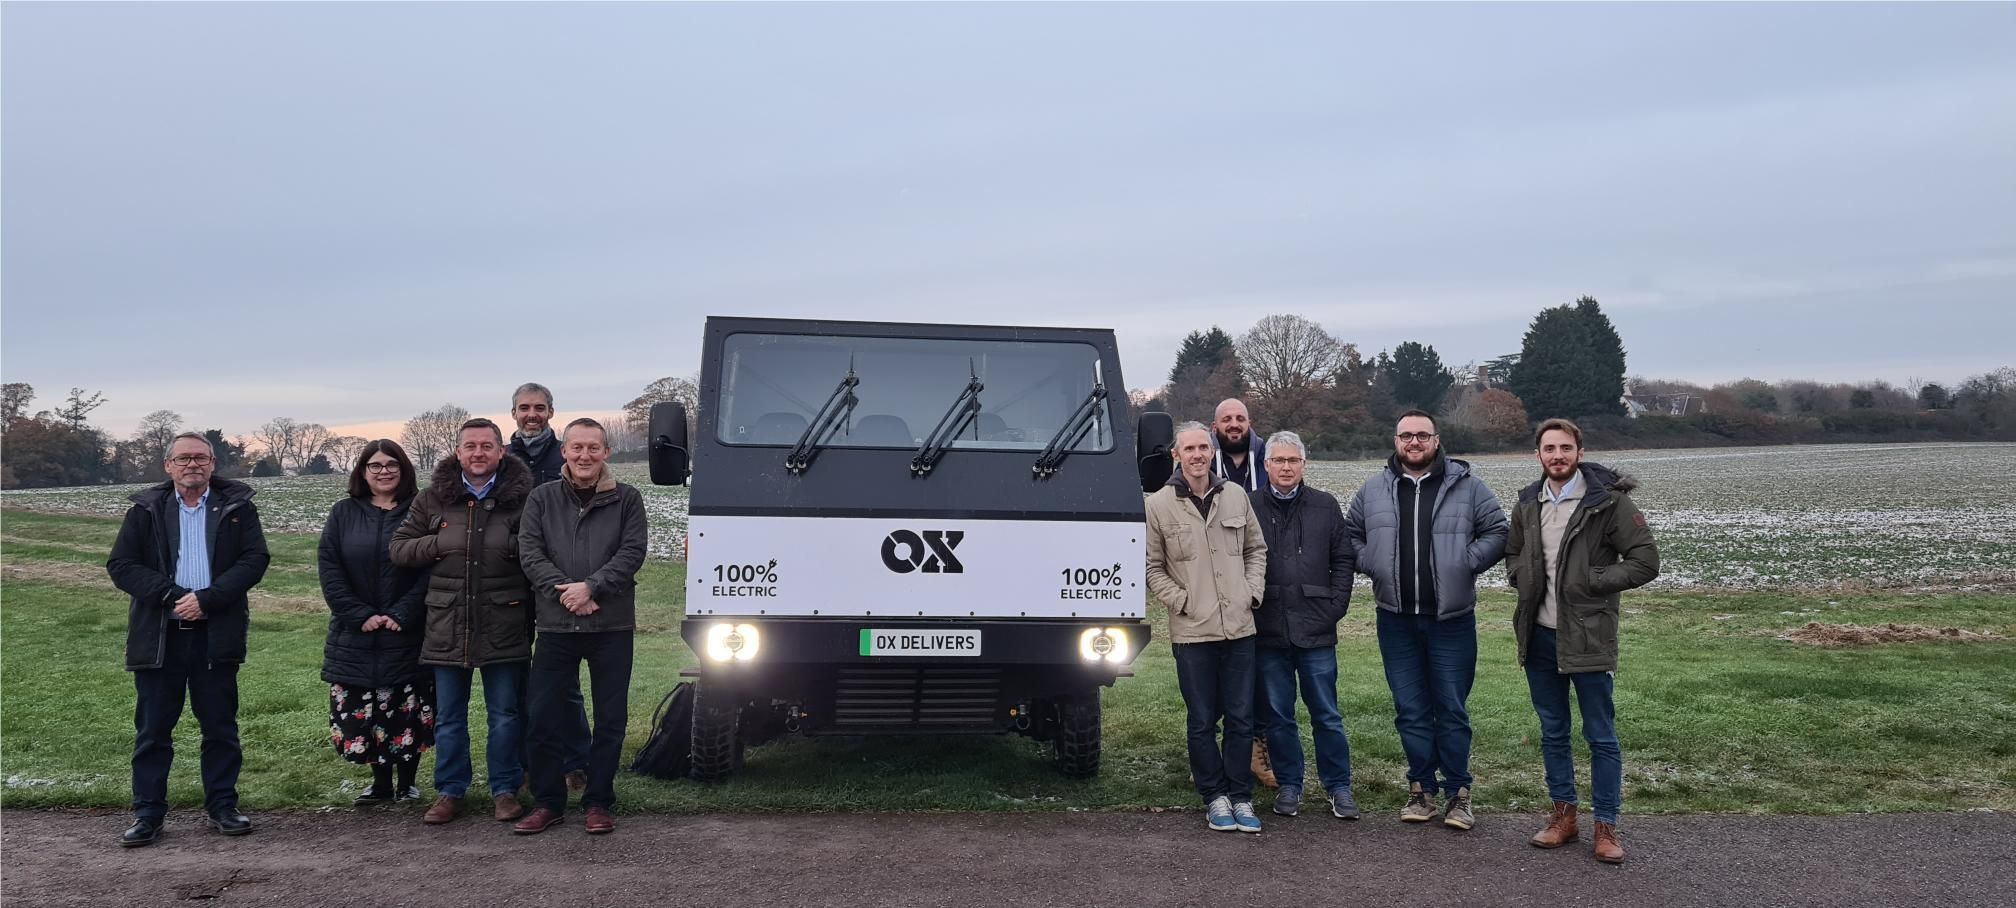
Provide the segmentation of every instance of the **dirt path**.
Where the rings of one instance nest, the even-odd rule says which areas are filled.
[[[1427,905],[1756,906],[2007,906],[2015,902],[2016,815],[1987,813],[1828,818],[1728,817],[1631,818],[1624,837],[1632,862],[1620,868],[1596,864],[1582,845],[1545,853],[1523,844],[1534,819],[1489,814],[1471,834],[1401,824],[1386,816],[1348,824],[1323,815],[1269,820],[1263,836],[1208,832],[1197,814],[956,814],[622,817],[617,834],[594,839],[582,834],[578,816],[540,837],[515,837],[493,821],[467,819],[445,828],[422,827],[412,813],[265,814],[251,837],[226,840],[201,828],[194,814],[176,813],[161,844],[128,852],[113,845],[128,820],[121,814],[15,810],[0,816],[0,895],[8,906],[168,905],[191,899],[246,906],[491,906],[517,904],[756,906],[822,904],[924,906],[1423,904]]]

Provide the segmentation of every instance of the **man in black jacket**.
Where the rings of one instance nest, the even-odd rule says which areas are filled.
[[[510,440],[509,451],[530,467],[534,488],[561,479],[564,465],[563,445],[549,425],[555,414],[553,394],[548,387],[536,382],[527,382],[517,387],[512,396],[511,415],[517,428]],[[573,727],[563,740],[565,778],[570,791],[578,795],[585,791],[590,747],[590,733],[583,699],[578,690],[569,695],[565,705],[573,719]],[[524,738],[523,766],[531,767],[534,743],[529,734]],[[521,709],[529,720],[531,691],[528,686]]]
[[[1267,484],[1249,494],[1267,543],[1268,559],[1263,605],[1256,611],[1256,670],[1260,691],[1256,712],[1279,788],[1273,812],[1288,817],[1298,813],[1304,785],[1304,765],[1295,713],[1298,687],[1311,716],[1319,777],[1335,817],[1354,820],[1360,815],[1351,790],[1349,746],[1337,701],[1337,624],[1347,612],[1353,582],[1354,549],[1344,531],[1342,511],[1335,496],[1303,484],[1306,446],[1295,432],[1281,431],[1268,438],[1265,447]]]
[[[137,695],[132,773],[134,824],[120,836],[122,847],[151,846],[158,838],[167,812],[167,783],[173,757],[173,735],[186,696],[202,732],[200,760],[208,824],[227,836],[250,833],[252,824],[238,809],[237,778],[243,761],[237,726],[237,672],[246,655],[249,590],[262,579],[270,560],[250,486],[228,479],[213,479],[214,451],[202,435],[187,432],[174,438],[163,464],[170,480],[135,494],[107,562],[107,571],[116,586],[130,596],[126,666],[134,675]]]

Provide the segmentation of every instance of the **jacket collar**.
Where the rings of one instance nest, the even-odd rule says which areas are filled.
[[[1638,487],[1635,478],[1592,461],[1585,461],[1578,467],[1584,484],[1583,508],[1594,508],[1602,506],[1613,493],[1627,493]],[[1537,501],[1545,480],[1544,474],[1541,479],[1529,484],[1520,491],[1518,498],[1520,505]]]
[[[208,492],[213,503],[221,507],[249,500],[255,495],[257,490],[242,481],[212,476]],[[164,504],[172,497],[177,495],[173,481],[164,481],[146,487],[130,496],[129,500],[140,506],[151,509]]]
[[[495,483],[485,501],[495,501],[497,507],[514,508],[522,506],[532,487],[531,469],[516,455],[505,453],[500,462]],[[457,502],[465,493],[459,460],[452,454],[442,460],[435,469],[425,494],[433,496],[437,503],[444,506]]]

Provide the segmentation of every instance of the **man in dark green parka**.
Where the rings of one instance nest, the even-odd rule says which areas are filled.
[[[1532,702],[1542,725],[1542,752],[1553,809],[1549,824],[1530,841],[1537,847],[1556,848],[1579,840],[1569,704],[1571,689],[1579,702],[1584,734],[1591,748],[1592,800],[1595,814],[1594,855],[1604,863],[1621,863],[1625,855],[1614,834],[1621,803],[1622,762],[1612,699],[1618,656],[1619,593],[1651,582],[1659,573],[1658,553],[1646,520],[1629,495],[1636,481],[1593,462],[1583,463],[1580,428],[1565,419],[1549,419],[1536,432],[1536,452],[1545,476],[1522,490],[1513,513],[1506,552],[1507,575],[1519,598],[1514,623],[1520,659],[1527,675]]]

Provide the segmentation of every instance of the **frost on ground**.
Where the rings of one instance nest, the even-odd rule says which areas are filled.
[[[1984,632],[1974,632],[1952,627],[1931,627],[1926,625],[1889,623],[1871,626],[1841,625],[1810,622],[1795,631],[1780,635],[1778,639],[1826,648],[1869,646],[1882,644],[1936,641],[1972,641],[2001,639],[2001,635]]]
[[[2016,587],[2016,444],[1912,444],[1590,452],[1589,458],[1634,475],[1641,484],[1632,496],[1646,513],[1660,542],[1663,570],[1656,587],[1808,588],[1829,586],[1950,590]],[[257,501],[269,530],[316,533],[345,485],[345,476],[248,479],[259,491]],[[619,478],[641,489],[651,516],[653,556],[674,561],[682,557],[688,500],[686,488],[653,486],[644,463],[612,464]],[[137,485],[5,492],[0,502],[12,507],[115,515],[123,513]],[[1539,477],[1539,467],[1527,454],[1466,458],[1509,508],[1520,488]],[[1335,493],[1345,502],[1384,461],[1312,462],[1307,481]],[[1486,585],[1504,585],[1502,566],[1482,576]]]

